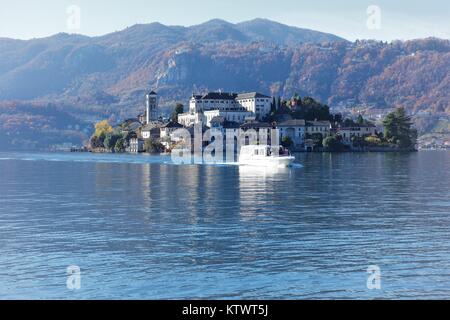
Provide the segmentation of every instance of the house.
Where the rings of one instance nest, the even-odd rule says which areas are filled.
[[[293,119],[284,121],[277,124],[277,128],[279,129],[280,133],[280,137],[281,141],[284,137],[289,137],[293,143],[295,149],[300,149],[304,148],[305,143],[306,127],[306,121],[298,119]]]
[[[148,138],[156,139],[160,138],[160,128],[164,125],[162,122],[156,121],[152,121],[141,128],[141,135],[143,139],[150,139]]]
[[[319,121],[316,120],[312,121],[306,121],[305,126],[305,143],[304,147],[306,151],[312,151],[320,147],[321,147],[323,139],[331,135],[332,125],[330,121]]]
[[[350,127],[337,127],[336,129],[336,133],[340,135],[342,138],[342,142],[347,145],[351,145],[352,143],[352,137],[363,137],[375,135],[377,134],[377,129],[375,125],[371,124],[360,124],[362,125],[358,125]]]
[[[320,121],[314,120],[316,121],[306,121],[305,126],[305,133],[307,137],[309,137],[314,134],[321,134],[323,139],[324,138],[328,136],[329,136],[332,128],[331,122],[329,121]]]
[[[258,135],[257,137],[260,144],[268,144],[270,145],[272,143],[271,138],[271,134],[272,134],[271,130],[275,128],[272,124],[265,122],[252,121],[248,121],[240,126],[241,134],[244,135],[243,131],[244,132],[246,132],[250,130],[254,130],[257,134]],[[245,140],[246,138],[245,144],[248,144],[249,140],[249,136],[246,136]]]
[[[163,139],[171,136],[171,134],[175,131],[179,129],[184,128],[183,125],[180,124],[176,122],[171,121],[165,124],[160,127],[160,138]]]
[[[130,138],[129,145],[126,151],[130,153],[139,153],[144,151],[144,140],[137,137]]]

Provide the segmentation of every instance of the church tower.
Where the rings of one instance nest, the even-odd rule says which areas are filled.
[[[155,121],[158,120],[157,117],[157,112],[158,104],[157,93],[153,91],[152,91],[146,95],[146,122],[148,125],[151,121]]]

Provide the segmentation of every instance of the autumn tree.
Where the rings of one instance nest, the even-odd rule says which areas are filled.
[[[95,131],[94,136],[99,137],[104,137],[108,134],[113,132],[113,128],[112,127],[107,120],[105,120],[98,122],[95,126]]]

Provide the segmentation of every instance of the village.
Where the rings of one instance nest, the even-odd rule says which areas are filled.
[[[193,135],[194,127],[200,126],[203,133],[210,129],[214,136],[219,134],[225,139],[227,134],[241,135],[250,130],[258,135],[258,143],[267,143],[261,137],[270,135],[271,130],[276,130],[279,144],[293,152],[354,151],[386,151],[415,149],[415,139],[413,130],[406,115],[398,114],[398,119],[394,117],[391,121],[404,121],[409,132],[399,133],[383,126],[378,126],[360,116],[356,119],[343,118],[341,114],[331,114],[328,107],[308,97],[302,99],[297,94],[288,101],[255,92],[247,93],[210,92],[200,95],[192,94],[189,100],[189,108],[185,110],[183,104],[178,104],[170,119],[164,119],[159,115],[158,104],[158,95],[154,90],[145,95],[145,110],[135,118],[128,119],[113,129],[106,120],[97,123],[95,132],[90,141],[89,150],[93,152],[169,153],[181,143],[177,130],[185,129]],[[401,113],[405,110],[397,110],[393,113]],[[391,127],[399,127],[392,123]],[[401,134],[406,135],[402,140]]]

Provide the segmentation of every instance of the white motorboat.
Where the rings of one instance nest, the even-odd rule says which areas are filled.
[[[266,167],[288,167],[292,164],[296,157],[291,156],[288,150],[280,147],[273,147],[266,145],[249,145],[247,146],[242,146],[239,157],[239,165],[244,165]]]

